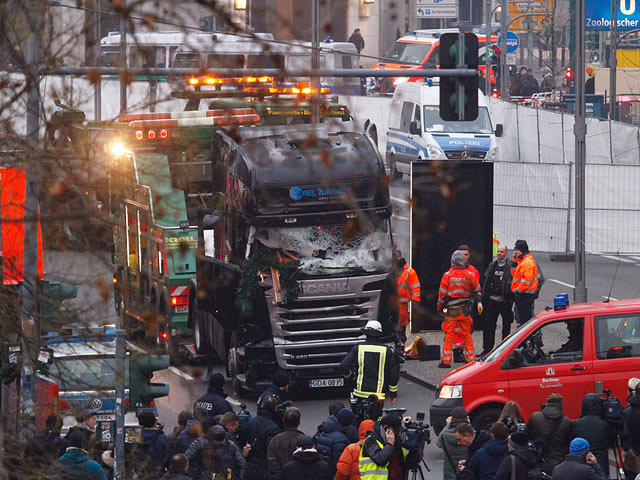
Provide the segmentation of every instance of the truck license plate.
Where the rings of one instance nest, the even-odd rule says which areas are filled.
[[[175,309],[175,313],[178,314],[183,314],[188,313],[188,308],[190,308],[186,305],[184,306],[178,306],[174,307]]]
[[[309,381],[309,388],[330,387],[339,387],[344,386],[344,378],[333,378],[331,379],[315,379]]]

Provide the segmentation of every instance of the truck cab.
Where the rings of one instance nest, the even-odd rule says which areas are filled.
[[[472,424],[477,428],[485,428],[497,420],[505,402],[516,401],[525,421],[545,403],[549,394],[558,393],[564,396],[564,414],[573,419],[580,417],[583,397],[588,393],[602,394],[607,390],[625,406],[627,398],[627,381],[640,370],[640,299],[567,305],[565,300],[555,302],[554,308],[546,308],[520,327],[483,358],[453,371],[442,379],[436,393],[436,398],[430,410],[431,423],[437,433],[443,428],[452,408],[456,406],[464,406],[470,414]]]
[[[410,82],[398,86],[394,93],[389,116],[387,135],[386,160],[388,168],[395,178],[410,173],[411,160],[472,160],[495,161],[500,157],[496,137],[501,137],[504,127],[500,124],[494,126],[489,112],[486,97],[479,91],[478,96],[478,117],[472,121],[445,121],[440,118],[439,109],[440,96],[439,86],[430,82],[426,83]]]
[[[381,159],[371,139],[342,125],[319,124],[265,127],[218,131],[215,137],[213,186],[225,194],[225,206],[207,218],[199,240],[203,253],[197,265],[198,295],[190,311],[197,312],[194,326],[204,345],[226,361],[235,391],[265,388],[278,368],[290,374],[292,388],[341,386],[345,383],[338,365],[353,346],[365,340],[361,329],[369,320],[376,319],[391,328],[398,312],[389,306],[395,282],[390,276],[393,246],[390,227],[391,204]]]

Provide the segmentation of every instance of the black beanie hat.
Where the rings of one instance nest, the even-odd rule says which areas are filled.
[[[514,446],[522,447],[526,447],[528,445],[528,441],[529,441],[528,437],[525,433],[521,432],[514,432],[514,433],[510,435],[509,440],[512,444]]]
[[[313,442],[313,438],[311,436],[307,435],[300,435],[297,440],[296,445],[301,448],[305,449],[312,448],[314,444]]]
[[[401,425],[402,421],[400,416],[396,414],[387,414],[381,418],[380,423],[381,425],[390,427],[395,428],[399,428]]]
[[[283,371],[279,371],[274,374],[274,375],[272,380],[274,385],[280,388],[283,387],[287,386],[289,383],[289,378],[287,374]]]
[[[225,385],[225,380],[224,376],[220,373],[215,373],[210,376],[209,382],[209,386],[212,388],[219,389],[223,389]]]
[[[529,252],[529,248],[527,242],[524,240],[517,240],[515,244],[515,248],[519,250],[524,254],[528,253]]]

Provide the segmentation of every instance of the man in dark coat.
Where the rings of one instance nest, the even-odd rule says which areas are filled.
[[[589,451],[590,445],[585,439],[578,437],[570,443],[570,452],[561,463],[554,468],[552,478],[554,480],[605,480],[607,479],[595,456]]]
[[[45,425],[47,429],[45,433],[29,441],[25,449],[24,455],[25,463],[28,467],[28,473],[33,476],[37,476],[49,467],[52,462],[63,455],[68,445],[68,441],[60,437],[60,432],[62,425],[62,421],[59,416],[52,414],[47,417]]]
[[[507,454],[508,450],[507,444],[508,430],[506,426],[501,422],[495,422],[490,429],[490,439],[476,453],[467,463],[467,468],[473,475],[475,480],[492,480],[498,468]]]
[[[297,443],[298,447],[293,454],[293,459],[284,466],[279,478],[281,480],[330,480],[333,478],[328,464],[313,446],[313,441],[310,436],[304,435],[298,438]]]
[[[209,386],[206,393],[194,403],[194,409],[199,407],[204,409],[208,416],[212,417],[226,413],[233,410],[233,409],[226,399],[227,395],[223,391],[225,383],[225,379],[223,375],[219,373],[213,373],[209,380]]]
[[[583,398],[582,405],[582,416],[578,419],[574,420],[572,428],[573,436],[584,438],[590,444],[590,450],[594,455],[607,478],[609,478],[609,473],[608,450],[612,442],[614,433],[611,429],[610,425],[603,419],[603,405],[602,400],[597,394],[589,393]]]
[[[216,474],[223,473],[223,477],[233,480],[237,480],[244,479],[244,475],[246,468],[246,461],[241,451],[233,441],[227,439],[225,429],[220,425],[213,425],[199,438],[194,441],[187,450],[185,454],[189,459],[190,462],[195,462],[199,464],[200,478],[204,480],[212,479]]]
[[[640,425],[640,383],[636,377],[629,380],[629,391],[633,394],[628,401],[629,405],[624,409],[624,422],[623,449],[627,451],[632,448],[636,454],[640,454],[640,428],[637,427]],[[632,478],[640,472],[630,472],[625,469],[626,478]]]
[[[553,468],[561,462],[569,451],[569,444],[572,438],[571,425],[571,420],[563,414],[563,397],[559,394],[552,394],[547,397],[547,405],[543,408],[541,412],[534,412],[531,416],[526,426],[526,432],[530,439],[540,445],[543,449],[542,455],[545,460],[540,466],[543,472],[549,475],[553,472]]]
[[[513,432],[508,439],[508,453],[500,465],[494,477],[494,480],[527,480],[529,471],[537,467],[537,457],[533,450],[529,447],[529,440],[526,434],[519,432]],[[515,467],[515,476],[512,476],[512,468]]]
[[[293,457],[293,452],[296,450],[298,438],[305,434],[298,429],[301,421],[301,413],[299,409],[295,407],[287,407],[283,415],[284,431],[278,434],[269,442],[267,451],[268,469],[270,480],[278,480],[281,471],[285,464],[291,461]]]
[[[333,475],[335,475],[337,463],[344,450],[349,443],[346,433],[346,428],[353,423],[353,412],[349,409],[343,408],[334,416],[330,416],[322,425],[318,433],[314,438],[314,444],[319,453],[327,459]]]
[[[69,446],[63,455],[52,463],[47,472],[46,478],[58,480],[105,480],[105,475],[102,468],[99,463],[91,459],[86,449],[88,445],[84,436],[80,435],[74,435],[69,440]]]
[[[133,469],[141,480],[156,480],[163,476],[170,461],[170,452],[168,439],[164,432],[157,427],[155,415],[151,412],[147,411],[140,414],[139,419],[139,424],[143,427],[142,434],[142,441],[134,444],[131,453],[131,462]]]
[[[250,448],[247,460],[248,460],[246,480],[264,480],[268,479],[268,470],[267,453],[269,441],[282,431],[277,413],[278,401],[275,396],[268,396],[263,400],[261,408],[258,409],[257,414],[249,423],[247,429],[247,437]]]
[[[365,46],[365,42],[361,34],[360,28],[356,28],[350,37],[349,36],[348,42],[353,44],[356,48],[359,55]]]
[[[364,459],[368,458],[374,462],[378,470],[387,470],[389,480],[402,480],[405,478],[406,466],[399,436],[402,420],[398,415],[391,414],[387,414],[378,421],[374,423],[373,431],[368,434],[363,444],[361,454]],[[363,476],[363,472],[361,468],[361,476]]]
[[[265,398],[272,396],[276,397],[277,401],[277,404],[282,404],[288,400],[288,392],[289,378],[285,371],[278,370],[272,378],[272,383],[260,396],[257,401],[257,409],[260,410]]]
[[[160,480],[192,480],[186,473],[189,467],[189,462],[187,457],[183,454],[176,454],[172,456],[170,463],[169,472]]]
[[[482,286],[482,302],[485,307],[483,331],[483,350],[481,356],[487,353],[493,349],[495,342],[495,332],[498,315],[502,317],[502,339],[506,338],[509,334],[513,320],[513,295],[511,291],[511,272],[508,260],[508,249],[504,244],[497,247],[497,259],[489,265],[484,275],[484,280]]]

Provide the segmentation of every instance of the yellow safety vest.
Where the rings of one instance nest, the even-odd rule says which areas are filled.
[[[363,441],[359,456],[359,471],[361,480],[388,480],[388,464],[381,466],[377,465],[370,457],[364,457],[363,455],[365,442]],[[405,459],[409,451],[402,447],[403,458]],[[381,449],[385,447],[379,440],[375,440]]]
[[[372,394],[376,394],[380,400],[384,400],[385,396],[383,392],[385,381],[385,367],[387,347],[378,345],[365,345],[358,345],[357,357],[358,365],[358,369],[355,388],[353,392],[354,396],[365,398]],[[365,371],[365,354],[373,353],[378,355],[378,363],[376,387],[375,391],[370,391],[370,389],[364,389],[363,386]],[[398,389],[397,385],[389,386],[389,391],[395,393]]]

